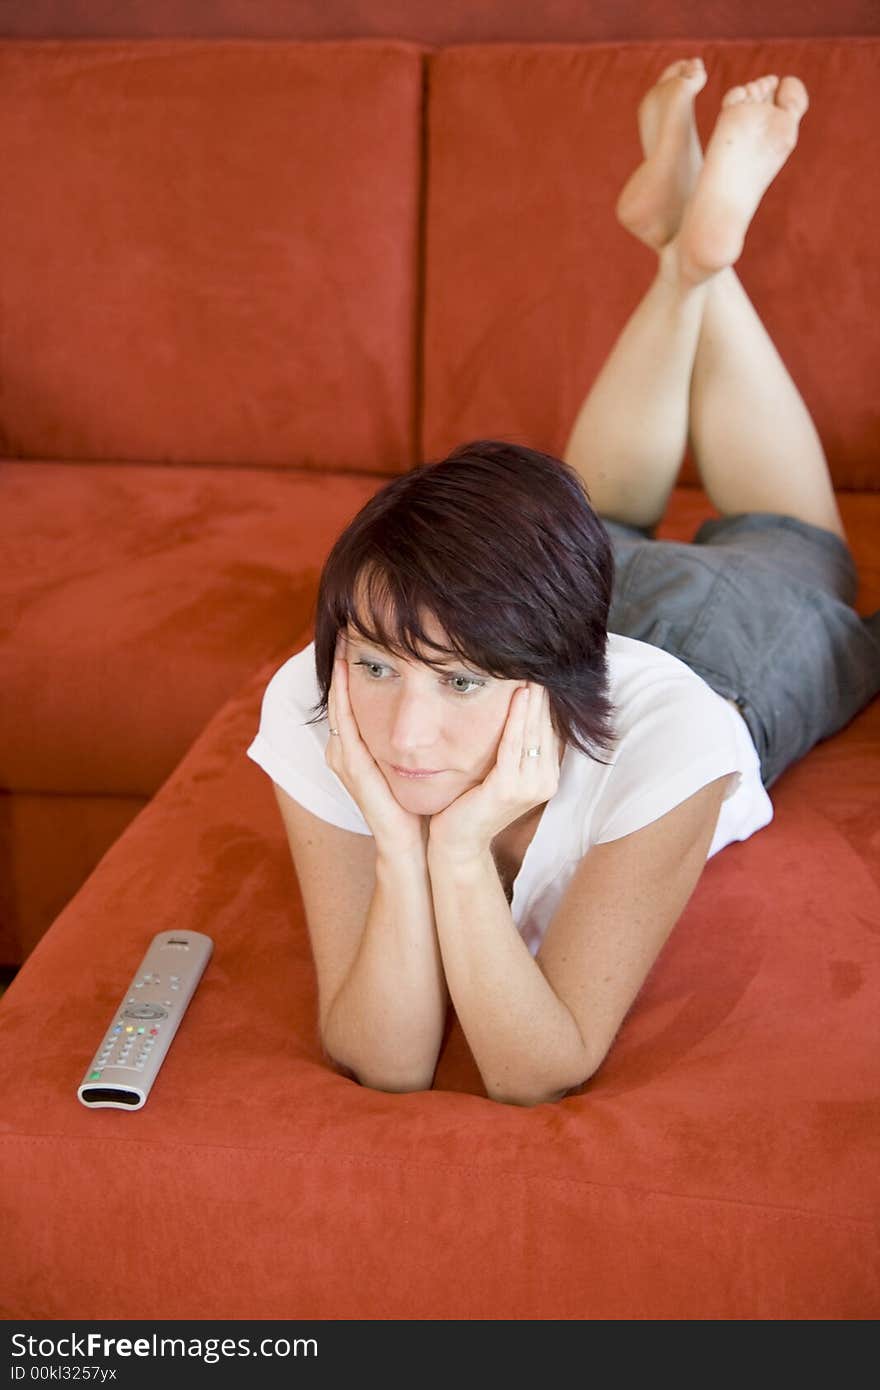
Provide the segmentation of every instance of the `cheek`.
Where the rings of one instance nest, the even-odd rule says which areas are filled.
[[[506,724],[508,706],[506,701],[501,708],[495,706],[473,713],[465,724],[465,738],[482,758],[485,772],[494,764]]]
[[[386,750],[392,721],[392,716],[388,701],[382,697],[384,693],[376,686],[371,686],[356,672],[350,679],[349,692],[349,703],[355,726],[362,739],[370,750]]]
[[[371,725],[375,725],[378,714],[378,703],[371,696],[374,692],[364,691],[364,683],[359,677],[357,672],[349,667],[349,702],[352,713],[360,731],[365,732]]]

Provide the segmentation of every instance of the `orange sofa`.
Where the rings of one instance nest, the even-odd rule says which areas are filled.
[[[432,1091],[398,1095],[364,1088],[327,1067],[318,1040],[315,978],[296,878],[268,778],[246,757],[268,676],[309,640],[319,571],[336,535],[386,479],[471,437],[506,437],[559,454],[587,388],[653,275],[654,257],[617,226],[613,202],[640,153],[634,112],[641,94],[675,57],[702,52],[710,78],[696,105],[704,145],[724,90],[764,71],[801,74],[812,97],[797,149],[758,209],[738,271],[809,405],[826,448],[860,576],[859,613],[880,608],[880,422],[876,413],[879,190],[873,175],[879,41],[866,39],[431,46],[388,39],[306,43],[229,40],[0,41],[0,155],[9,191],[0,224],[0,532],[3,541],[2,958],[21,967],[0,1003],[0,1313],[7,1318],[868,1319],[880,1313],[878,930],[880,919],[880,701],[783,775],[773,789],[774,822],[712,860],[596,1077],[559,1103],[526,1109],[489,1101],[453,1010]],[[215,953],[143,1110],[87,1110],[75,1098],[84,1069],[151,937],[168,928],[206,931]],[[688,539],[712,510],[688,457],[659,536]]]

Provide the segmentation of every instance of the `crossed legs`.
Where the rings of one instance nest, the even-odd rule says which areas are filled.
[[[657,275],[628,321],[577,414],[563,457],[583,476],[593,505],[601,515],[640,526],[654,526],[664,515],[688,439],[707,494],[721,514],[760,511],[787,513],[846,538],[822,444],[804,402],[733,269],[758,202],[797,142],[798,123],[808,104],[805,87],[796,77],[767,76],[727,92],[703,160],[693,116],[693,99],[707,80],[701,59],[673,63],[640,103],[638,121],[645,160],[628,180],[617,203],[621,224],[658,253]]]

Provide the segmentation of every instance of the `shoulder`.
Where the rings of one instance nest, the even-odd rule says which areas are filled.
[[[695,747],[710,747],[715,741],[734,746],[737,712],[706,681],[679,658],[649,644],[609,633],[609,688],[615,711],[615,724],[620,752],[624,754],[628,745],[637,744],[641,754],[653,749],[662,758],[669,737],[679,744],[684,741]]]
[[[270,677],[263,694],[261,712],[270,716],[304,720],[310,717],[319,695],[314,656],[314,641],[285,660]]]
[[[704,679],[681,659],[666,651],[649,643],[618,634],[608,633],[607,666],[612,699],[619,708],[625,726],[633,722],[646,707],[657,708],[657,696],[662,693],[668,706],[692,706],[710,708],[720,698]]]
[[[737,712],[686,664],[669,653],[636,640],[610,634],[609,673],[617,736],[607,767],[603,768],[594,800],[591,841],[597,843],[622,837],[658,818],[708,784],[724,777],[722,800],[736,792],[744,773],[744,749],[736,730]]]

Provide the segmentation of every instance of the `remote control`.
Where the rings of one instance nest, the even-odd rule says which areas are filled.
[[[144,1105],[157,1074],[212,953],[213,943],[209,937],[196,931],[168,932],[155,935],[78,1090],[78,1098],[89,1108],[139,1109]]]

